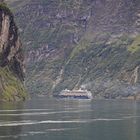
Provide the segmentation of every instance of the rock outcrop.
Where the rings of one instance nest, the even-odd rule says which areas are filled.
[[[13,15],[10,10],[7,6],[3,1],[0,1],[0,100],[7,101],[23,100],[26,98],[26,94],[23,83],[24,79],[24,70],[25,72],[24,63],[24,58],[23,54],[22,45],[19,38],[17,26],[15,24]]]

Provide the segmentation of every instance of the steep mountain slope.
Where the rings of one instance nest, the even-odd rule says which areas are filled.
[[[60,0],[24,0],[26,1],[17,0],[15,1],[9,1],[9,4],[12,8],[14,12],[24,41],[28,47],[26,48],[27,56],[27,77],[26,79],[28,87],[31,93],[58,94],[61,90],[66,88],[70,89],[83,87],[91,90],[95,97],[117,98],[132,96],[139,93],[139,84],[140,80],[139,76],[140,54],[140,0]]]
[[[0,1],[0,101],[2,100],[7,101],[24,100],[26,97],[26,93],[23,85],[24,73],[24,60],[21,42],[20,43],[19,37],[17,32],[17,28],[15,24],[13,16],[11,12],[7,7],[6,4]]]

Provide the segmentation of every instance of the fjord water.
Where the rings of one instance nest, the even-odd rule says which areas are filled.
[[[99,101],[91,100],[93,101],[85,100],[65,100],[49,99],[46,97],[42,97],[40,98],[34,98],[31,100],[24,103],[0,103],[0,140],[139,140],[140,138],[140,102],[136,101],[120,100],[122,101],[114,100],[97,100]]]

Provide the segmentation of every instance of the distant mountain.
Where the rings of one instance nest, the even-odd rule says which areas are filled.
[[[23,84],[24,76],[24,69],[25,71],[24,64],[24,58],[23,54],[22,47],[18,34],[17,27],[15,24],[13,15],[10,10],[5,3],[1,0],[0,3],[0,101],[12,101],[25,100],[26,96],[26,92]]]
[[[15,14],[16,20],[20,28],[21,36],[24,41],[25,46],[27,46],[26,50],[27,56],[26,63],[27,61],[27,71],[26,80],[28,88],[31,93],[44,94],[58,94],[62,89],[86,88],[91,91],[96,98],[122,98],[133,97],[137,93],[139,96],[140,86],[140,0],[68,0],[70,1],[62,0],[20,0],[9,1],[9,4]]]

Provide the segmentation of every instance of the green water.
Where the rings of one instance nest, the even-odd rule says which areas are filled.
[[[66,100],[48,99],[45,97],[38,98],[40,99],[35,98],[31,100],[24,103],[17,103],[13,104],[9,103],[0,103],[0,140],[140,140],[140,102],[128,101],[123,100],[121,101],[108,100],[104,101],[105,100],[95,101],[96,100],[91,101],[85,100],[81,101],[75,100]]]

